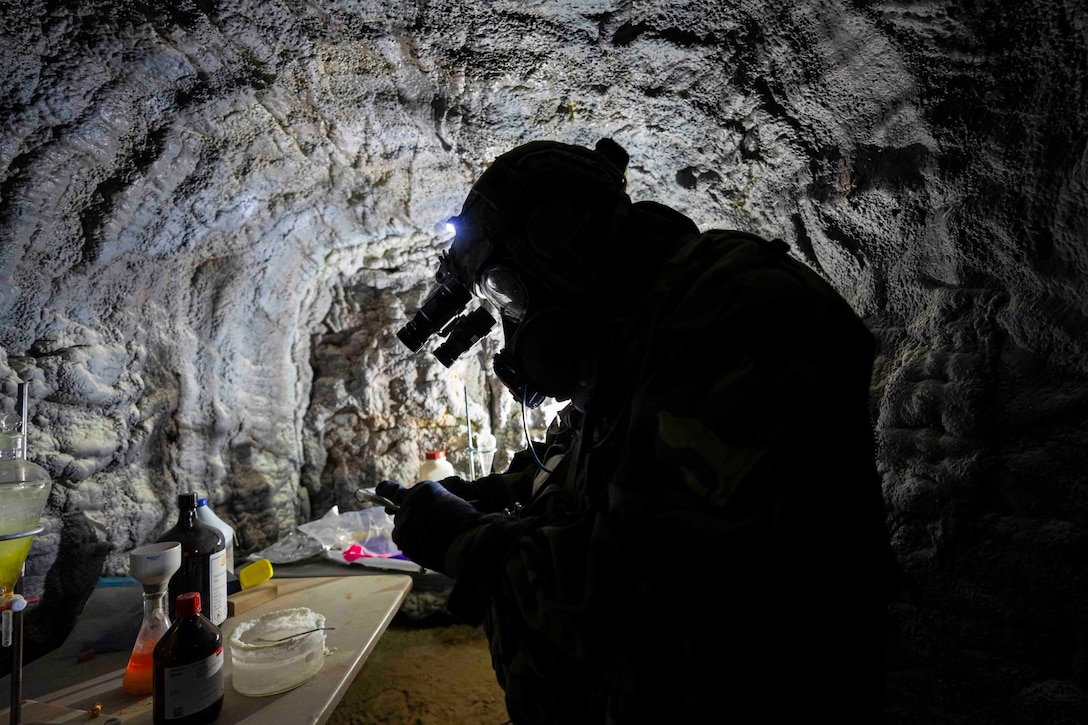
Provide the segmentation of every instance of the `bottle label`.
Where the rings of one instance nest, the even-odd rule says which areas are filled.
[[[213,624],[220,625],[226,620],[228,608],[227,597],[227,554],[225,550],[211,555],[210,560],[210,600],[207,610],[207,616]]]
[[[181,719],[197,713],[215,704],[224,694],[224,678],[223,674],[224,655],[221,646],[214,654],[200,661],[180,666],[164,668],[164,678],[165,682],[163,696],[165,720]]]

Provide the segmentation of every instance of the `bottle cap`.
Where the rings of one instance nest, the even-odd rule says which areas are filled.
[[[175,608],[176,618],[180,618],[197,614],[201,612],[201,606],[200,593],[195,591],[181,594],[176,599]]]
[[[208,500],[205,498],[200,498],[197,505],[200,506],[208,506]]]
[[[269,579],[273,576],[273,568],[271,562],[267,559],[261,559],[242,567],[237,574],[241,588],[249,588]]]
[[[425,456],[425,460],[444,460],[446,457],[444,450],[438,450],[436,451],[426,451]]]
[[[179,509],[184,510],[195,508],[197,504],[197,495],[194,493],[183,493],[178,495],[177,500]]]

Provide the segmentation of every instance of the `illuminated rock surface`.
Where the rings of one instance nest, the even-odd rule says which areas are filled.
[[[0,163],[0,378],[9,411],[19,378],[31,383],[32,452],[56,483],[24,582],[60,615],[78,605],[81,583],[123,572],[126,551],[168,528],[177,491],[200,490],[239,532],[242,552],[258,550],[334,504],[353,508],[352,489],[377,477],[410,478],[425,448],[444,447],[463,472],[465,389],[474,424],[496,432],[504,455],[518,445],[519,413],[508,395],[480,372],[492,347],[448,372],[428,355],[409,356],[392,334],[425,295],[447,217],[455,214],[472,179],[500,152],[537,137],[587,144],[611,135],[631,152],[630,195],[673,205],[700,223],[780,237],[842,292],[881,338],[881,354],[873,383],[873,412],[893,540],[920,599],[896,605],[892,633],[891,719],[896,723],[1083,722],[1088,711],[1088,452],[1088,290],[1087,15],[1082,3],[835,2],[615,3],[600,1],[501,4],[264,1],[62,4],[3,2]],[[813,485],[835,480],[835,457],[813,462]]]

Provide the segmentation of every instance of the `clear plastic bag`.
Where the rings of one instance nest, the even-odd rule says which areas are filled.
[[[380,505],[341,514],[337,506],[333,506],[324,516],[317,520],[301,525],[271,546],[249,556],[247,560],[267,559],[273,564],[288,564],[319,556],[344,564],[357,564],[376,568],[420,571],[421,567],[405,558],[392,540],[393,518]]]
[[[298,530],[320,542],[325,556],[340,563],[355,564],[380,568],[411,570],[420,570],[419,566],[406,559],[392,540],[393,518],[383,507],[374,506],[359,510],[340,513],[337,506],[333,506],[322,518],[299,526]]]

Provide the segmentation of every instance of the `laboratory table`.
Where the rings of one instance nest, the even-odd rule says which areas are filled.
[[[275,578],[261,586],[276,586],[276,596],[230,617],[221,625],[225,647],[225,697],[218,724],[279,725],[326,722],[412,588],[412,576],[394,572],[352,576]],[[63,650],[24,665],[22,723],[94,723],[98,725],[150,725],[153,721],[151,696],[136,698],[124,694],[121,682],[130,652],[118,650],[80,659]],[[336,628],[326,632],[327,655],[322,669],[316,676],[291,691],[264,697],[246,697],[233,690],[229,639],[237,624],[267,613],[294,607],[307,607],[325,616],[329,627]],[[11,722],[7,708],[0,715],[0,725]]]

